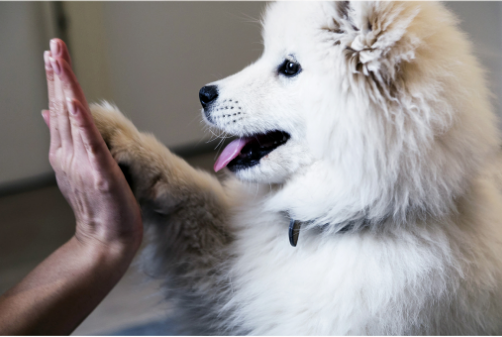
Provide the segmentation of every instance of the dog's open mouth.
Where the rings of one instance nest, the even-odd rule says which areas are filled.
[[[254,135],[250,137],[236,139],[226,146],[217,160],[214,166],[215,173],[217,172],[225,167],[227,167],[233,172],[259,164],[260,159],[288,141],[290,137],[288,133],[276,130],[262,134]]]

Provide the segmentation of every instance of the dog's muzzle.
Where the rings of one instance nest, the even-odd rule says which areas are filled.
[[[218,96],[218,89],[216,85],[208,85],[210,86],[205,86],[200,89],[199,93],[199,97],[201,104],[204,109],[204,113],[206,117],[209,122],[213,122],[211,117],[210,110],[211,103],[215,101]]]

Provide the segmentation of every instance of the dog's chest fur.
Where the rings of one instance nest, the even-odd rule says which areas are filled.
[[[325,236],[315,231],[302,232],[297,247],[291,247],[288,238],[289,219],[284,214],[267,212],[262,190],[253,194],[248,191],[235,200],[246,207],[237,207],[232,223],[236,231],[236,239],[231,248],[233,256],[228,277],[231,285],[230,312],[226,319],[225,325],[235,327],[235,333],[304,335],[353,334],[436,334],[466,331],[472,323],[469,310],[465,305],[470,295],[469,284],[463,280],[468,273],[482,274],[493,267],[484,263],[475,268],[468,266],[476,254],[455,240],[469,239],[475,245],[469,232],[455,233],[440,224],[416,224],[416,230],[385,234],[366,231]],[[456,321],[463,316],[464,322]]]

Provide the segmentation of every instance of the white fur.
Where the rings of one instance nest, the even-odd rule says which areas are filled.
[[[228,244],[209,245],[205,252],[221,252],[222,259],[205,263],[218,272],[207,273],[189,263],[186,272],[170,271],[166,261],[160,232],[156,231],[148,258],[157,261],[156,267],[177,280],[166,287],[190,295],[191,313],[200,303],[200,317],[209,317],[197,331],[221,333],[283,335],[378,334],[502,334],[502,209],[499,137],[481,69],[472,54],[471,45],[457,27],[455,18],[440,4],[432,2],[353,2],[348,6],[331,2],[278,2],[267,7],[263,27],[265,49],[262,57],[239,73],[217,82],[220,94],[211,113],[218,129],[240,136],[277,129],[290,133],[291,139],[265,157],[255,166],[239,172],[225,183],[223,201],[209,210],[220,209],[227,214],[223,225],[233,237]],[[287,56],[292,54],[304,69],[296,77],[286,78],[276,71]],[[290,216],[305,222],[296,249],[289,245],[287,233]],[[348,221],[356,224],[350,232],[338,232]],[[243,114],[222,117],[240,107]],[[190,187],[184,193],[201,193]],[[200,275],[192,284],[192,275]]]

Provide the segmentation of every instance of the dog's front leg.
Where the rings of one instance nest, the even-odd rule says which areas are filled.
[[[144,254],[144,259],[149,272],[166,279],[168,288],[172,290],[171,293],[188,300],[198,299],[200,305],[207,306],[211,301],[204,301],[205,297],[214,297],[216,288],[222,290],[221,264],[227,259],[226,248],[231,240],[231,233],[226,224],[228,210],[227,199],[222,186],[215,177],[193,168],[180,158],[174,155],[151,135],[141,133],[113,106],[105,104],[91,106],[95,122],[112,154],[122,169],[142,209],[148,245]]]

